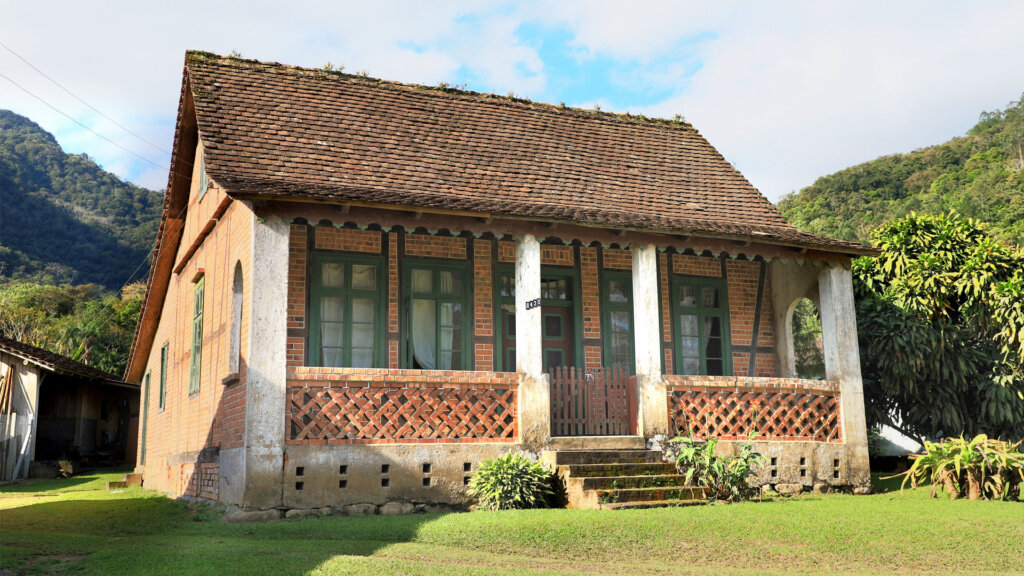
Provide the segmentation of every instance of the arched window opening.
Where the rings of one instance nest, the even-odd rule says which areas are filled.
[[[795,369],[797,377],[804,379],[825,380],[825,370],[820,312],[813,301],[807,298],[802,298],[794,307],[791,320]]]
[[[235,267],[233,283],[232,300],[232,316],[230,338],[229,369],[229,373],[237,375],[240,369],[240,355],[242,312],[243,290],[243,279],[241,265],[239,261]]]

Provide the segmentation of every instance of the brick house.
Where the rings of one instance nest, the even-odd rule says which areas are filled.
[[[654,445],[684,429],[699,437],[744,438],[751,429],[772,463],[761,472],[765,482],[867,486],[869,478],[863,403],[849,261],[869,248],[799,232],[692,127],[685,123],[581,110],[471,92],[394,83],[333,72],[191,52],[187,53],[170,177],[142,316],[126,378],[153,390],[141,414],[145,448],[137,457],[147,487],[224,501],[253,509],[306,508],[389,501],[459,502],[478,462],[514,448],[534,451]],[[827,380],[814,381],[795,378],[791,333],[792,307],[805,296],[820,303]]]

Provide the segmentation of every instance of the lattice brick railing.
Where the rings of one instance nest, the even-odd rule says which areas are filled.
[[[324,368],[297,368],[288,379],[288,444],[313,444],[478,442],[515,441],[517,437],[517,398],[518,376],[513,373]]]
[[[670,424],[684,436],[689,430],[695,438],[719,437],[724,440],[746,440],[750,431],[757,430],[756,439],[841,442],[841,428],[839,394],[835,385],[828,382],[793,379],[692,376],[665,376],[668,383],[668,400]]]

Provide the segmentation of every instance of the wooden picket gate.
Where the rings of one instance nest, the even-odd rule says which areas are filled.
[[[551,436],[602,436],[635,434],[636,424],[636,381],[624,370],[616,368],[591,369],[585,371],[570,367],[552,367],[548,372],[551,392]]]

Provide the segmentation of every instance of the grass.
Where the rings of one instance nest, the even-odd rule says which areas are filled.
[[[485,574],[798,574],[1024,574],[1024,505],[1017,503],[929,500],[927,488],[900,493],[893,480],[879,485],[885,492],[869,496],[827,495],[757,503],[630,511],[551,510],[290,520],[266,524],[222,525],[218,514],[136,488],[107,492],[105,483],[121,475],[112,473],[0,487],[0,573],[53,574]]]

